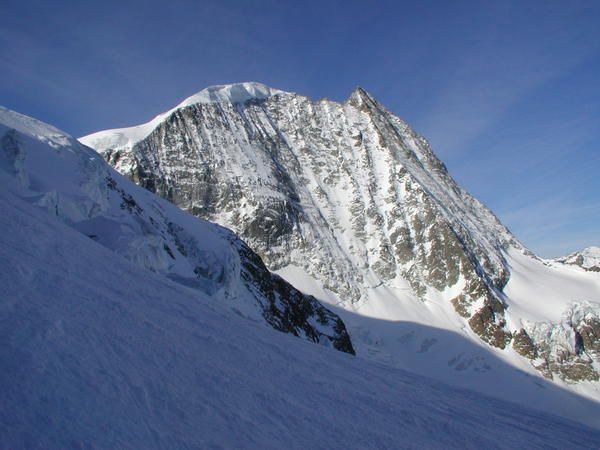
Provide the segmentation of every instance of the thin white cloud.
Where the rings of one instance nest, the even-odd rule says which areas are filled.
[[[520,208],[499,212],[498,216],[511,230],[515,235],[534,251],[545,257],[556,257],[584,247],[600,244],[600,227],[594,218],[600,216],[600,201],[583,203],[559,192],[554,196],[532,203],[525,203]]]
[[[514,24],[515,11],[499,9],[497,13],[496,27],[481,29],[468,48],[461,47],[461,52],[454,55],[454,70],[444,74],[447,81],[422,121],[422,131],[436,147],[442,156],[459,155],[467,151],[470,143],[484,131],[495,125],[510,108],[534,90],[573,71],[586,60],[600,51],[600,41],[588,38],[589,29],[562,26],[561,21],[551,17],[544,17],[544,9],[540,11],[539,23],[531,24],[531,31],[521,24]],[[513,24],[518,31],[512,29]]]

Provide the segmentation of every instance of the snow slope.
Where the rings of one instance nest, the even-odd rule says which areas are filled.
[[[512,270],[511,280],[504,291],[516,316],[528,321],[558,321],[571,302],[580,301],[592,301],[600,304],[600,274],[587,273],[576,268],[550,262],[526,257],[516,252],[510,252],[509,259]]]
[[[283,335],[237,315],[210,296],[177,283],[126,260],[25,199],[13,176],[0,171],[0,386],[0,448],[56,449],[60,448],[316,448],[592,448],[600,446],[600,432],[566,420],[456,388]],[[589,403],[589,414],[599,418],[598,405]],[[548,385],[549,396],[556,389]],[[562,392],[566,401],[572,394]]]

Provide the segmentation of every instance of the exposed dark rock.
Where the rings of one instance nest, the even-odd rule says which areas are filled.
[[[355,354],[350,338],[343,322],[339,317],[323,306],[314,297],[303,294],[277,275],[270,273],[256,253],[239,240],[236,244],[242,259],[242,277],[250,290],[256,290],[261,294],[256,297],[261,303],[266,320],[277,330],[293,334],[297,336],[305,336],[310,340],[318,343],[327,340],[338,350],[351,354]],[[311,319],[315,319],[324,327],[316,328],[310,324]],[[329,334],[323,330],[330,330]]]
[[[553,374],[557,374],[562,379],[569,382],[594,381],[598,381],[600,377],[589,361],[578,357],[572,358],[567,357],[560,361],[551,362],[548,367]]]
[[[600,356],[600,319],[596,317],[588,317],[578,324],[577,330],[581,338],[582,347],[582,351]]]
[[[525,357],[529,359],[533,359],[537,358],[537,349],[534,343],[527,333],[524,329],[520,329],[519,331],[513,334],[513,340],[512,345],[516,352]]]
[[[499,318],[494,310],[493,304],[487,304],[473,314],[469,320],[469,324],[475,333],[481,337],[484,341],[493,346],[500,348],[504,348],[510,342],[511,334],[504,329],[505,322]]]

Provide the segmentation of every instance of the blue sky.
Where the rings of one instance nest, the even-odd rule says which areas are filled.
[[[312,97],[344,100],[358,84],[426,137],[459,183],[489,206],[526,246],[545,257],[556,256],[590,245],[600,245],[600,2],[483,1],[360,2],[308,1],[304,2],[232,1],[51,1],[3,0],[0,28],[0,104],[48,122],[76,136],[103,129],[138,124],[171,107],[184,98],[209,85],[252,80]]]

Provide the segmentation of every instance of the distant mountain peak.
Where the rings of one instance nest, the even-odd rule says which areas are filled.
[[[587,271],[600,272],[600,247],[595,246],[591,246],[579,251],[575,252],[563,257],[557,258],[556,261],[564,264],[575,265],[580,267]]]

